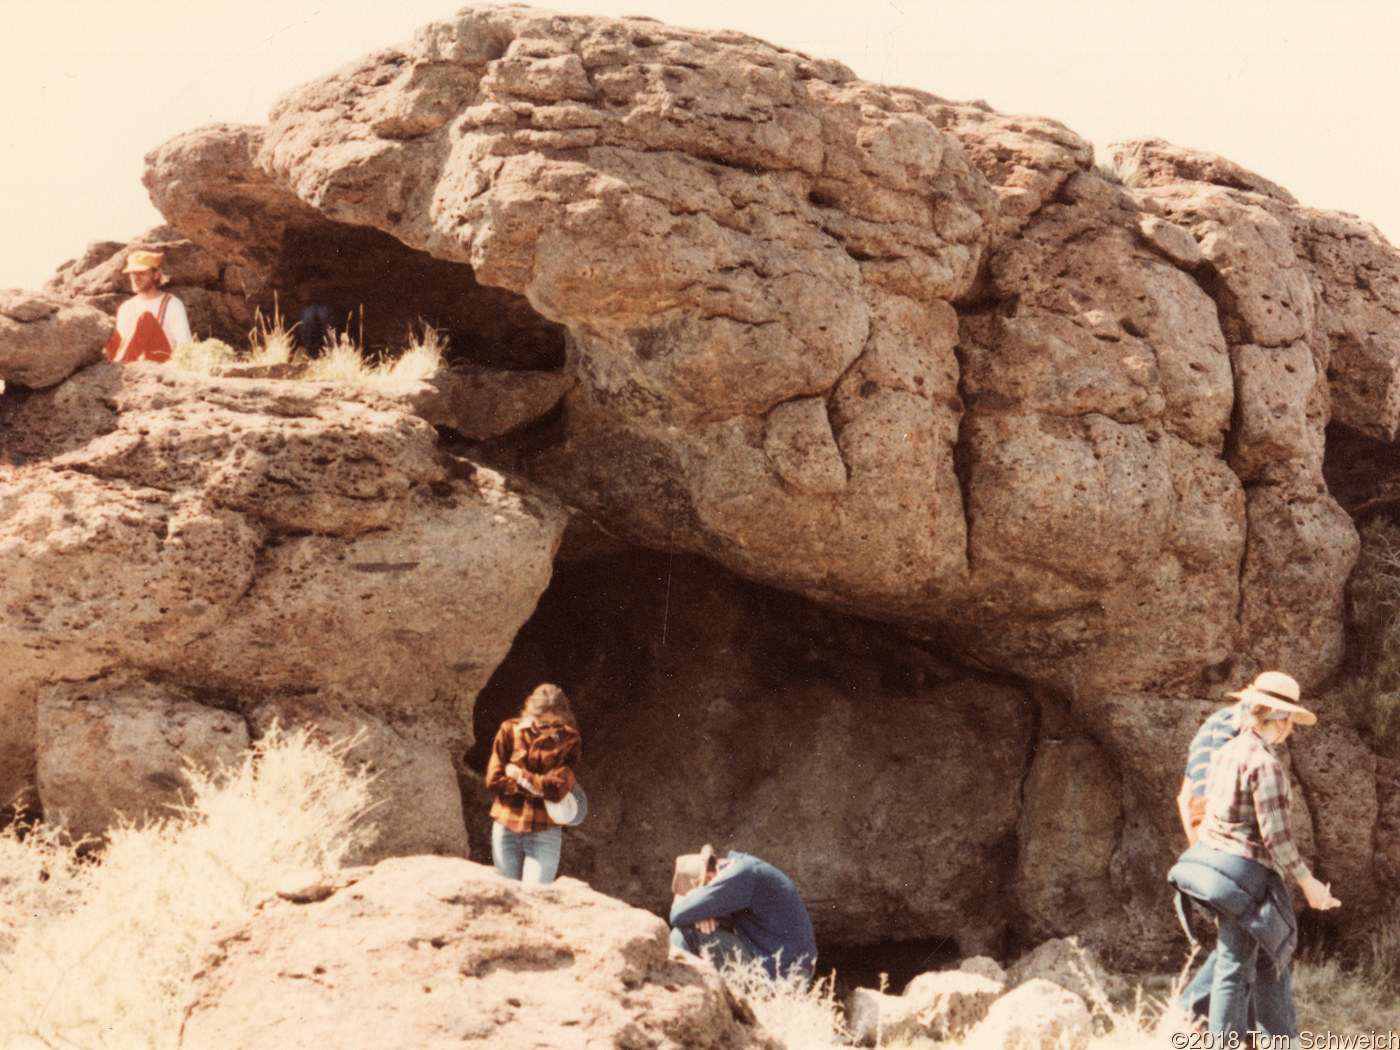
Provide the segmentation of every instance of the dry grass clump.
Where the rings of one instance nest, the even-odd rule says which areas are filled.
[[[291,329],[286,326],[280,314],[280,309],[275,300],[273,316],[270,322],[259,309],[255,314],[255,326],[249,334],[249,353],[248,363],[257,366],[269,366],[289,363],[297,349],[296,340]]]
[[[369,775],[348,771],[339,752],[316,746],[305,732],[268,734],[236,769],[188,772],[191,805],[167,819],[115,829],[98,860],[85,860],[53,830],[0,835],[0,1047],[173,1047],[178,1043],[179,1014],[197,945],[215,925],[245,913],[287,876],[310,869],[335,872],[350,853],[372,842],[374,831],[364,820],[371,806]]]
[[[406,346],[397,356],[370,357],[347,331],[337,331],[319,356],[309,358],[298,346],[293,328],[288,328],[276,307],[270,320],[258,311],[255,326],[249,333],[248,351],[242,353],[222,341],[211,339],[184,344],[171,357],[176,367],[218,376],[234,365],[269,366],[291,366],[294,378],[316,382],[345,382],[374,387],[390,386],[428,378],[443,368],[448,342],[440,331],[421,321],[418,331],[410,334]]]
[[[375,361],[368,359],[347,332],[338,332],[335,339],[320,356],[309,360],[300,378],[310,381],[348,382],[366,386],[389,386],[427,378],[441,369],[447,345],[439,330],[424,324],[419,334],[412,336],[405,350],[396,359]]]
[[[1144,143],[1138,143],[1130,148],[1120,148],[1113,151],[1107,160],[1096,165],[1094,171],[1110,183],[1131,189],[1141,185],[1145,176],[1143,169],[1143,159]]]
[[[1365,941],[1354,947],[1350,958],[1305,957],[1294,965],[1293,981],[1300,1026],[1303,1031],[1358,1038],[1373,1033],[1400,1033],[1400,910],[1372,930]]]
[[[731,990],[748,1002],[761,1026],[790,1050],[811,1047],[828,1047],[847,1044],[848,1040],[841,1004],[836,1000],[834,988],[835,974],[809,982],[798,975],[774,982],[757,962],[750,961],[726,963],[720,970]]]

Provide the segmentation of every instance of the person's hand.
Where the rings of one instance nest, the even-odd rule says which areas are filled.
[[[1310,876],[1301,882],[1300,886],[1310,907],[1319,910],[1329,910],[1340,906],[1341,902],[1332,895],[1328,884],[1324,884],[1314,876]]]
[[[542,796],[542,792],[534,787],[529,781],[525,773],[518,765],[511,763],[505,767],[505,774],[515,781],[519,789],[536,796]]]
[[[701,934],[708,935],[712,934],[718,929],[718,920],[714,918],[696,920],[695,927]]]

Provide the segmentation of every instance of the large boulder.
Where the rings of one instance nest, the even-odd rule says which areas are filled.
[[[160,367],[105,364],[21,405],[0,405],[0,461],[25,465],[0,467],[0,605],[9,610],[0,629],[0,724],[6,727],[5,797],[32,782],[34,705],[41,686],[128,671],[170,684],[219,707],[248,714],[267,697],[349,696],[374,724],[391,723],[400,745],[423,753],[409,764],[435,770],[439,794],[455,798],[454,760],[471,744],[471,706],[549,580],[565,517],[554,502],[488,470],[442,457],[432,428],[386,401],[343,386],[284,386],[249,380],[211,380]],[[444,842],[461,852],[460,832]]]
[[[525,1046],[590,1047],[656,1047],[665,1050],[770,1050],[777,1046],[707,963],[669,950],[665,922],[565,878],[548,887],[526,887],[502,880],[488,868],[458,860],[414,856],[349,873],[323,892],[270,901],[244,923],[220,930],[204,953],[188,993],[179,1045],[194,1050],[266,1050],[320,1046],[348,1050],[412,1047],[419,1050],[471,1045],[512,1050]]]
[[[1149,185],[1116,189],[1092,170],[1090,146],[1060,124],[863,82],[843,67],[730,33],[700,34],[641,20],[570,16],[519,8],[469,10],[282,98],[265,130],[203,131],[153,154],[149,180],[158,202],[190,229],[231,243],[250,238],[267,273],[286,267],[293,227],[351,239],[368,231],[516,296],[568,334],[566,369],[577,382],[548,441],[532,435],[518,466],[634,544],[700,552],[746,576],[954,643],[984,663],[1072,693],[1204,688],[1201,672],[1237,654],[1288,666],[1310,686],[1334,673],[1340,653],[1340,592],[1356,538],[1319,483],[1330,336],[1363,314],[1372,329],[1390,294],[1341,294],[1352,272],[1333,228],[1263,179],[1161,144],[1148,151]],[[275,219],[261,232],[215,218],[263,199]],[[1366,239],[1367,265],[1396,264]],[[1308,255],[1322,237],[1332,250],[1325,266]]]

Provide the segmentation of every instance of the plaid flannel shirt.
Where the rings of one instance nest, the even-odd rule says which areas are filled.
[[[1207,777],[1205,818],[1200,829],[1200,842],[1224,852],[1253,859],[1301,882],[1311,874],[1294,844],[1290,819],[1291,796],[1287,775],[1275,754],[1255,731],[1245,730],[1218,750]]]
[[[486,775],[486,786],[497,795],[489,815],[509,830],[521,833],[542,831],[556,826],[545,809],[544,801],[561,801],[572,789],[575,782],[574,767],[581,756],[581,739],[576,729],[566,726],[553,730],[542,731],[532,726],[521,726],[519,717],[502,722],[494,741]],[[525,789],[505,773],[506,766],[513,763],[524,772],[526,781],[539,795]]]

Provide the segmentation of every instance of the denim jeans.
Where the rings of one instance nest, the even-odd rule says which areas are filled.
[[[1270,959],[1257,960],[1254,986],[1252,990],[1252,1009],[1248,1015],[1249,1025],[1267,1036],[1297,1038],[1298,1030],[1289,970],[1277,971]],[[1178,1001],[1179,1008],[1190,1017],[1209,1017],[1218,948],[1209,953],[1196,974],[1184,988]]]
[[[551,883],[557,874],[562,842],[562,828],[558,826],[541,831],[524,833],[511,831],[497,821],[492,822],[492,858],[496,872],[509,879],[535,884]]]
[[[694,926],[679,926],[673,928],[670,935],[670,944],[697,956],[706,957],[718,968],[722,968],[727,964],[743,964],[751,961],[757,963],[760,959],[741,939],[731,932],[720,928],[709,934],[703,934]]]
[[[1269,1035],[1297,1039],[1298,1033],[1289,969],[1279,971],[1268,957],[1261,960],[1258,941],[1236,921],[1221,919],[1217,947],[1212,954],[1214,975],[1210,990],[1209,1025],[1211,1033],[1218,1036],[1236,1034],[1245,1046],[1250,1026],[1250,1007],[1252,1001],[1258,1028]]]

